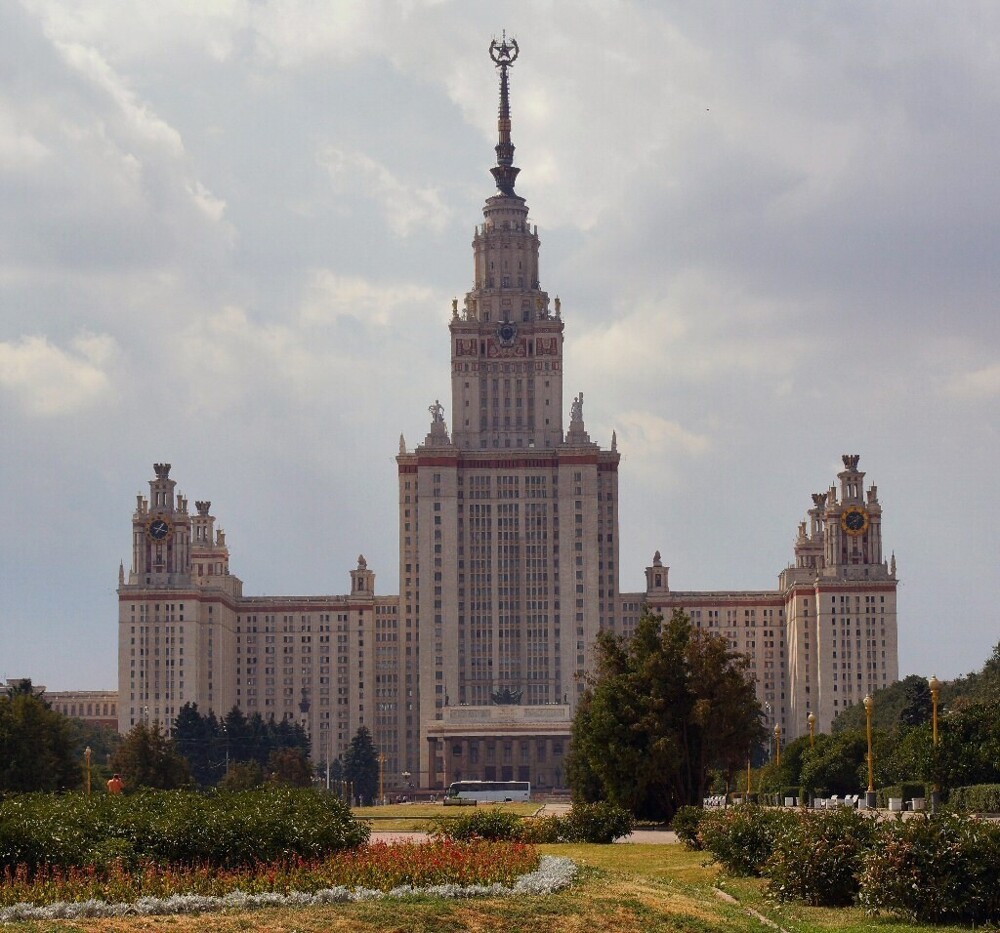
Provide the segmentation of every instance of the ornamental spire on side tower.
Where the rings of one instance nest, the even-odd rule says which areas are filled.
[[[497,165],[491,169],[498,189],[503,195],[516,197],[514,186],[519,169],[513,165],[514,146],[511,140],[511,128],[508,69],[512,66],[519,53],[518,43],[513,38],[508,41],[504,30],[500,44],[494,38],[489,49],[491,58],[500,71],[500,99],[498,123],[499,139],[496,147]]]

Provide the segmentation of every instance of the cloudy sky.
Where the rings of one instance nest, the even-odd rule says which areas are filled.
[[[130,562],[130,513],[161,460],[190,500],[210,498],[247,594],[342,593],[362,551],[382,593],[398,592],[395,462],[401,432],[411,447],[426,434],[433,399],[449,403],[449,305],[472,285],[471,233],[492,186],[498,84],[486,48],[504,27],[521,45],[511,85],[518,185],[542,237],[542,287],[561,297],[567,337],[565,400],[583,390],[588,431],[605,446],[617,429],[621,464],[621,589],[636,591],[657,548],[677,589],[774,588],[811,498],[834,482],[842,453],[858,453],[884,504],[884,540],[899,562],[900,672],[951,677],[979,667],[1000,638],[996,480],[1000,451],[1000,261],[1000,8],[991,3],[855,2],[475,2],[303,0],[29,0],[0,4],[0,671],[64,690],[116,687],[118,561]]]

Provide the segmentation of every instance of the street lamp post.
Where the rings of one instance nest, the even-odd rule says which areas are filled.
[[[781,763],[781,736],[782,732],[780,724],[776,724],[774,728],[774,732],[776,743],[776,763],[779,767]]]
[[[931,813],[936,812],[940,803],[940,784],[938,780],[938,707],[940,691],[940,681],[933,674],[929,681],[929,685],[932,701],[932,744],[933,780],[931,799]]]
[[[810,737],[810,748],[814,748],[815,744],[815,734],[816,718],[814,713],[810,712],[807,719]]]
[[[409,794],[411,773],[407,770],[404,770],[401,774],[404,784],[404,789],[406,792],[406,796],[408,799]]]
[[[89,798],[91,795],[91,764],[92,750],[88,745],[85,749],[84,753],[86,765],[86,793]]]
[[[863,704],[866,712],[867,740],[868,751],[867,755],[868,769],[868,789],[866,795],[866,806],[870,809],[876,809],[877,801],[874,786],[874,760],[872,734],[872,716],[874,704],[873,699],[869,693],[864,699]]]

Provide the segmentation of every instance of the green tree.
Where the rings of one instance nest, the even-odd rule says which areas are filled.
[[[858,794],[867,788],[867,771],[862,781],[860,775],[861,769],[867,769],[867,737],[865,733],[852,731],[816,736],[815,748],[803,752],[800,776],[800,783],[813,793],[819,796]]]
[[[73,751],[73,755],[76,760],[83,760],[84,752],[87,747],[91,748],[93,767],[106,767],[111,756],[121,743],[122,737],[114,727],[79,719],[67,717],[67,726]]]
[[[932,717],[932,699],[928,680],[922,677],[915,677],[911,675],[904,680],[903,684],[905,703],[899,715],[899,722],[906,726],[918,726],[930,721]]]
[[[343,765],[339,757],[330,762],[330,776],[331,782],[339,782],[344,780],[343,771]]]
[[[226,772],[226,752],[224,734],[220,723],[213,714],[202,715],[198,711],[197,704],[186,703],[181,708],[174,722],[173,735],[177,751],[188,761],[193,779],[201,786],[215,786]]]
[[[575,801],[609,800],[643,818],[669,819],[680,806],[701,803],[714,768],[726,773],[728,780],[744,766],[751,749],[763,740],[762,714],[746,656],[731,650],[724,638],[695,629],[684,612],[676,611],[666,624],[661,617],[645,610],[631,640],[606,631],[598,636],[596,670],[577,708],[567,773]]]
[[[31,678],[25,678],[8,683],[6,690],[6,696],[11,699],[24,695],[29,696],[34,696],[40,699],[44,696],[44,689],[40,688],[34,688]]]
[[[928,745],[931,760],[924,772],[929,778],[931,770],[936,771],[938,780],[946,787],[951,787],[1000,782],[1000,701],[980,701],[949,712],[939,722],[939,746],[936,752]],[[936,757],[936,767],[932,764]]]
[[[810,752],[810,740],[807,734],[782,745],[780,766],[775,758],[761,767],[759,785],[761,790],[775,792],[784,788],[806,786],[802,778],[803,767],[806,759]]]
[[[1000,644],[996,644],[990,657],[985,663],[981,671],[972,672],[965,677],[942,684],[941,701],[946,708],[958,708],[980,702],[1000,701]]]
[[[313,782],[313,769],[306,754],[301,748],[285,747],[273,750],[269,757],[267,769],[272,782],[299,787],[311,787]]]
[[[344,757],[344,780],[352,782],[354,795],[362,800],[370,803],[375,800],[378,790],[379,768],[378,756],[370,731],[362,725],[356,732]]]
[[[32,688],[30,679],[8,689],[7,695],[0,697],[0,789],[15,792],[64,790],[79,787],[83,779],[83,759],[74,757],[73,743],[67,718],[51,709],[42,696]]]
[[[264,771],[257,762],[251,760],[232,762],[220,783],[220,787],[229,791],[245,791],[259,786],[264,783]]]
[[[174,743],[161,729],[159,723],[148,724],[140,722],[125,736],[122,744],[112,757],[112,769],[120,774],[127,788],[133,788],[141,786],[162,789],[172,789],[190,784],[190,771],[186,759],[179,754]]]

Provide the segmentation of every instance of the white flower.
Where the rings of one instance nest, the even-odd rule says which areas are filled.
[[[201,913],[226,909],[252,909],[273,906],[304,906],[427,895],[445,898],[494,897],[530,894],[537,895],[553,893],[571,884],[576,877],[577,867],[569,858],[542,855],[537,871],[521,876],[511,888],[500,884],[463,886],[454,884],[437,885],[419,889],[406,884],[386,892],[365,888],[351,889],[340,887],[320,890],[312,894],[297,891],[286,895],[275,893],[250,894],[237,890],[223,896],[175,895],[165,898],[143,897],[133,903],[110,903],[93,900],[81,902],[59,902],[44,906],[20,903],[0,910],[0,924],[26,920],[72,919],[132,915],[159,915]]]

